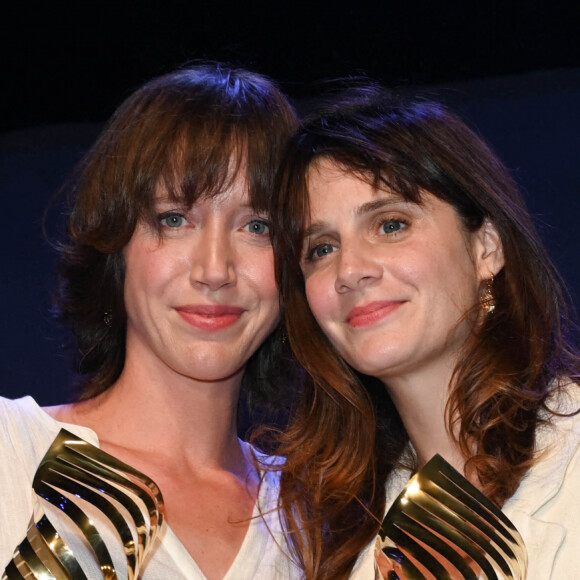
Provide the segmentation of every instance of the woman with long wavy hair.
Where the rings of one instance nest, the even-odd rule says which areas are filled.
[[[56,300],[59,319],[71,326],[78,352],[78,397],[70,404],[41,409],[30,396],[15,400],[0,399],[0,565],[5,578],[140,578],[144,580],[300,578],[302,573],[289,558],[276,508],[278,496],[277,461],[238,437],[238,412],[246,401],[287,399],[293,365],[286,365],[280,330],[280,309],[269,230],[268,209],[281,154],[297,123],[293,109],[274,83],[259,74],[213,62],[185,67],[147,82],[126,99],[82,163],[72,185],[66,235],[61,245]],[[260,470],[258,460],[269,468]]]
[[[410,540],[390,518],[395,511],[405,513],[406,482],[439,455],[452,482],[471,490],[510,534],[525,545],[515,566],[524,575],[527,549],[528,579],[569,578],[580,572],[575,552],[580,540],[580,506],[573,496],[580,482],[579,354],[571,344],[565,293],[511,176],[489,147],[456,116],[435,102],[401,97],[370,83],[349,88],[329,97],[303,122],[288,151],[272,216],[275,252],[290,345],[309,374],[299,409],[281,443],[285,457],[281,503],[309,579],[372,578],[375,573],[375,537],[388,510],[383,529],[392,530],[381,539],[376,561],[386,578],[404,578],[409,569],[417,572],[416,578],[461,578],[483,573],[497,546],[484,538],[479,545],[464,545],[451,555],[456,530],[441,527]],[[505,570],[505,562],[497,556],[493,565],[509,577]]]

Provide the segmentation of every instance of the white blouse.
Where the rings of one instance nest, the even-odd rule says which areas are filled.
[[[61,532],[89,578],[101,578],[101,573],[95,558],[72,522],[58,510],[38,498],[32,487],[32,482],[39,464],[62,427],[98,448],[99,442],[95,432],[85,427],[58,422],[41,409],[31,397],[15,400],[0,398],[0,572],[13,557],[14,550],[24,539],[31,516],[41,505],[48,517]],[[279,488],[277,472],[266,472],[249,527],[242,545],[224,580],[289,580],[302,578],[300,571],[285,552],[286,543],[276,508]],[[205,580],[204,574],[180,541],[168,526],[164,526],[140,575],[141,580]],[[119,578],[127,578],[126,558],[121,543],[107,519],[96,524],[110,552]]]
[[[538,460],[526,474],[515,493],[503,506],[502,510],[520,532],[526,546],[528,555],[528,570],[526,580],[580,580],[580,414],[564,417],[554,416],[552,422],[539,430],[536,436],[536,448],[539,454]],[[375,578],[374,541],[361,555],[350,578],[358,580],[370,580]],[[406,484],[411,474],[403,469],[392,474],[387,486],[387,511]],[[574,412],[580,408],[580,388],[570,384],[570,390],[556,402],[557,410],[564,413]],[[554,401],[549,404],[554,410]]]

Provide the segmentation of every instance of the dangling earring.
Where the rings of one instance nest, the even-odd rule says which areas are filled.
[[[493,292],[493,287],[494,277],[493,275],[488,279],[483,281],[483,287],[482,294],[480,299],[480,303],[483,311],[485,315],[489,315],[493,313],[495,309],[496,305],[495,298]]]
[[[103,319],[104,324],[109,328],[111,328],[112,327],[113,319],[112,311],[108,310],[104,312]]]

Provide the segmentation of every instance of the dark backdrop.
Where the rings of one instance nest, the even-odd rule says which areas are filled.
[[[68,337],[51,322],[49,312],[54,254],[42,231],[43,214],[51,198],[119,102],[145,80],[196,57],[226,59],[276,77],[298,104],[314,90],[310,83],[316,78],[365,73],[386,83],[414,87],[450,104],[495,147],[525,191],[526,199],[550,253],[564,275],[575,301],[580,294],[580,239],[576,225],[580,209],[580,66],[578,10],[559,2],[405,2],[311,3],[307,9],[290,2],[134,2],[119,0],[115,4],[97,3],[19,3],[1,24],[0,48],[3,83],[0,92],[0,196],[4,217],[0,231],[1,264],[0,285],[0,395],[34,394],[42,404],[61,402],[70,395],[70,361],[63,347]],[[46,221],[49,234],[54,233],[58,205]]]

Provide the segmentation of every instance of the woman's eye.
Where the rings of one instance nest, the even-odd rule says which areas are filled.
[[[165,226],[171,228],[177,228],[183,226],[186,222],[185,216],[179,213],[173,212],[166,212],[159,214],[158,219],[162,226]]]
[[[309,253],[309,258],[312,260],[316,260],[322,258],[327,255],[335,251],[336,248],[330,243],[323,243],[325,244],[320,244],[311,249]]]
[[[391,218],[382,222],[380,228],[381,226],[381,232],[386,234],[390,234],[395,233],[405,228],[407,224],[403,221],[395,218]]]
[[[262,235],[269,234],[269,224],[267,220],[260,219],[256,219],[250,221],[246,226],[249,232],[258,235]]]

